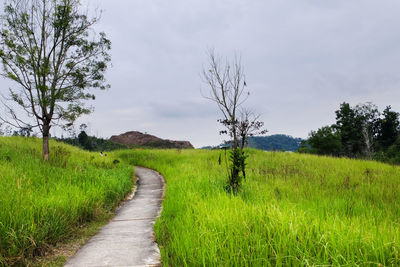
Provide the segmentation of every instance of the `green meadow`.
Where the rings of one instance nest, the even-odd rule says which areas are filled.
[[[236,195],[231,195],[223,191],[227,175],[223,160],[221,165],[217,164],[220,155],[225,158],[224,151],[166,150],[132,150],[115,152],[119,158],[132,165],[139,165],[155,169],[163,174],[167,183],[166,195],[161,216],[155,224],[156,237],[161,249],[163,265],[168,266],[330,266],[400,266],[400,168],[376,162],[313,156],[293,153],[280,153],[249,150],[248,170],[246,179],[240,192]]]
[[[102,157],[97,153],[91,153],[60,143],[54,142],[50,143],[51,154],[49,162],[43,162],[41,153],[42,139],[15,137],[0,137],[0,266],[7,265],[26,265],[28,260],[46,251],[49,245],[62,241],[81,225],[109,212],[131,191],[133,183],[132,174],[133,168],[125,164],[114,162],[114,157]]]
[[[313,156],[301,154],[248,150],[247,177],[237,195],[228,194],[224,189],[227,177],[224,152],[215,150],[123,150],[110,153],[108,157],[102,157],[97,153],[90,153],[61,143],[51,142],[51,160],[47,163],[41,160],[41,139],[12,137],[0,139],[0,265],[23,265],[47,250],[48,246],[62,241],[80,226],[113,209],[130,191],[133,185],[132,173],[134,165],[149,167],[162,173],[167,182],[166,193],[161,216],[155,224],[156,237],[161,249],[163,265],[168,266],[343,266],[400,266],[400,167],[376,162]],[[221,155],[222,163],[217,162]]]

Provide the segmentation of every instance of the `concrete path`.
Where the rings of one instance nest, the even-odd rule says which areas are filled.
[[[83,246],[72,258],[68,260],[65,266],[125,266],[161,266],[159,249],[157,244],[154,239],[153,225],[161,210],[161,206],[165,185],[163,177],[154,171],[145,168],[135,167],[135,172],[139,179],[137,188],[134,197],[118,210],[116,217],[108,224],[104,227]]]

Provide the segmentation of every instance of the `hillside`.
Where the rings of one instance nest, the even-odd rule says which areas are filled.
[[[301,138],[295,138],[291,136],[280,134],[275,134],[277,135],[265,136],[260,136],[250,137],[248,140],[248,147],[253,148],[255,148],[268,151],[293,151],[293,152],[298,150],[300,146]]]
[[[279,134],[274,135],[266,136],[259,136],[249,137],[247,147],[252,148],[268,151],[292,151],[294,152],[299,150],[300,144],[302,140],[301,138],[297,138],[287,135]],[[202,149],[209,149],[216,148],[211,146],[207,146]],[[228,143],[226,144],[222,144],[216,147],[222,147],[230,144]]]
[[[114,156],[102,157],[97,153],[90,153],[63,143],[50,140],[50,162],[43,162],[41,152],[42,140],[37,138],[9,137],[0,137],[0,266],[11,265],[25,266],[29,260],[36,256],[45,254],[50,246],[67,239],[87,222],[108,216],[109,212],[131,191],[133,184],[132,174],[133,168],[123,163],[116,162]]]
[[[193,148],[192,144],[187,141],[177,141],[162,139],[152,135],[146,134],[136,131],[131,131],[115,136],[111,136],[110,141],[119,144],[124,145],[130,147],[141,147],[164,148],[171,148],[184,149]]]

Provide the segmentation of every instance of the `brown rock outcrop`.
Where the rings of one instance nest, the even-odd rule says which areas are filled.
[[[182,149],[193,148],[192,144],[187,141],[177,141],[162,139],[152,135],[146,134],[136,131],[131,131],[115,136],[111,136],[110,141],[130,147],[141,146],[145,147],[162,148],[175,148]]]

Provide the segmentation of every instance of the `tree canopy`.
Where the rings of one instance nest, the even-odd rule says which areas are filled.
[[[19,128],[39,128],[43,136],[43,158],[48,161],[49,153],[48,141],[50,128],[55,125],[70,126],[80,115],[90,113],[92,109],[85,105],[85,100],[94,99],[94,95],[90,88],[105,89],[109,87],[105,80],[105,73],[111,59],[108,52],[111,48],[111,43],[104,33],[96,34],[92,26],[98,21],[99,17],[90,18],[81,9],[79,0],[6,0],[0,33],[0,58],[2,62],[3,70],[2,75],[14,82],[16,88],[9,89],[9,97],[3,97],[3,103],[8,117],[1,116],[2,121]],[[23,110],[27,116],[20,116]]]
[[[400,156],[397,154],[399,150],[399,142],[400,128],[399,113],[392,110],[391,106],[387,106],[381,114],[377,106],[369,102],[366,103],[357,105],[353,107],[348,103],[342,103],[336,113],[336,123],[332,125],[319,128],[317,131],[311,131],[308,139],[299,151],[302,152],[326,155],[354,157],[371,159],[372,158],[387,161],[400,161]]]

